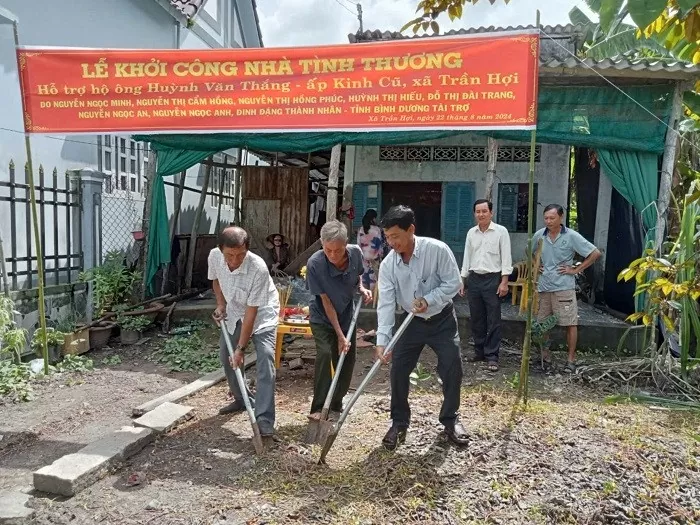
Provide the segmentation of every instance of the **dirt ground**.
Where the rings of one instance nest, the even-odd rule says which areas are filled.
[[[327,465],[316,465],[320,448],[303,444],[313,368],[291,371],[284,367],[279,371],[276,404],[279,442],[269,442],[264,456],[255,456],[250,442],[251,431],[245,415],[219,416],[216,411],[226,402],[227,386],[222,383],[185,401],[196,409],[196,417],[144,449],[111,475],[69,500],[36,495],[37,524],[246,524],[301,523],[373,524],[388,523],[482,524],[613,524],[700,523],[700,418],[689,414],[631,405],[603,405],[603,393],[568,376],[545,376],[532,370],[529,410],[513,413],[514,375],[520,365],[516,350],[505,350],[500,372],[489,374],[480,365],[466,364],[461,413],[473,441],[468,448],[455,448],[441,435],[437,415],[442,398],[436,378],[434,353],[426,349],[420,362],[433,375],[411,391],[412,423],[406,444],[392,454],[381,449],[380,442],[389,421],[388,370],[384,367],[355,407],[328,456]],[[47,407],[42,421],[31,427],[41,433],[30,442],[33,455],[14,445],[0,461],[3,484],[13,471],[30,470],[78,446],[76,442],[105,427],[108,413],[113,423],[128,423],[131,407],[178,385],[180,379],[151,373],[110,369],[96,373],[81,385],[52,390],[56,395],[38,400]],[[0,408],[0,421],[20,429],[24,407]],[[371,349],[360,352],[353,382],[357,386],[371,364]],[[135,487],[127,486],[127,479],[135,473],[144,481]],[[97,388],[106,382],[109,394],[100,399]],[[72,415],[77,423],[66,422]]]
[[[196,378],[198,374],[186,373],[169,373],[166,367],[151,362],[145,358],[157,347],[161,339],[155,331],[149,334],[150,340],[142,345],[123,347],[117,343],[112,347],[84,354],[94,362],[95,370],[89,373],[69,373],[59,374],[42,381],[31,382],[35,398],[30,402],[14,404],[0,401],[0,489],[31,487],[33,471],[54,461],[63,455],[74,452],[103,435],[124,425],[131,425],[131,410],[136,406],[171,391]],[[122,361],[118,364],[105,364],[116,355]]]

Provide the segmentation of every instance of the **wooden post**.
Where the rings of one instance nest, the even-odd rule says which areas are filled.
[[[215,232],[218,232],[220,228],[219,224],[221,219],[221,212],[223,200],[224,183],[226,176],[226,170],[225,168],[220,172],[219,187],[219,195],[217,211],[217,216],[215,224]],[[226,164],[228,159],[228,155],[224,155],[224,164]]]
[[[328,183],[328,187],[326,213],[326,221],[336,220],[337,216],[338,190],[339,171],[342,148],[342,144],[336,144],[332,149],[331,155],[329,176]]]
[[[658,215],[656,224],[654,249],[659,252],[662,246],[666,231],[667,218],[671,197],[673,175],[679,140],[679,135],[677,130],[679,121],[682,114],[682,88],[681,83],[676,83],[669,122],[669,128],[666,133],[665,146],[662,162],[659,190],[657,202]]]
[[[534,267],[533,254],[533,226],[534,204],[534,179],[537,130],[535,126],[531,132],[529,172],[528,224],[528,239],[527,254],[528,276],[525,284],[527,296],[526,322],[520,371],[517,398],[516,402],[522,400],[524,405],[527,405],[528,395],[529,365],[530,353],[532,340],[531,336],[534,310],[533,297],[535,289],[535,273],[539,270]],[[537,9],[536,20],[536,26],[539,32],[540,26],[540,11]],[[536,86],[538,72],[534,71],[534,80]]]
[[[243,149],[238,149],[238,155],[237,164],[234,177],[234,221],[236,225],[240,226],[241,222],[241,206],[242,174],[242,167]],[[247,158],[247,151],[246,156]]]
[[[31,204],[31,215],[33,228],[35,248],[37,257],[38,291],[38,301],[39,323],[42,333],[46,335],[46,323],[44,289],[44,266],[42,249],[44,237],[42,235],[46,224],[39,226],[37,209],[36,196],[33,173],[33,166],[30,136],[27,132],[25,123],[25,143],[27,158],[27,170],[26,174],[27,178],[26,182],[29,190],[29,200]],[[49,374],[49,366],[47,338],[44,336],[42,347],[43,367],[45,376]],[[13,18],[13,32],[16,51],[19,46],[18,25],[17,20]],[[28,275],[31,281],[31,274],[32,262],[30,256],[27,262]],[[22,101],[22,114],[26,116],[26,109]],[[22,71],[19,62],[19,54],[17,61],[18,71]],[[24,86],[20,76],[21,87],[24,88]]]
[[[344,168],[343,194],[342,199],[342,209],[346,212],[352,208],[353,204],[354,172],[355,174],[355,160],[356,146],[346,146],[346,160]],[[352,230],[352,221],[346,214],[343,222],[344,222],[350,233]],[[351,239],[354,237],[351,233]]]
[[[148,167],[145,175],[144,192],[144,196],[145,200],[142,221],[143,243],[142,255],[138,265],[143,277],[142,284],[141,299],[144,300],[147,293],[147,274],[146,269],[147,265],[149,232],[150,228],[150,215],[152,202],[152,186],[156,176],[157,153],[151,148],[148,155]]]
[[[208,191],[209,181],[212,169],[212,164],[207,164],[205,170],[204,179],[202,185],[202,189],[198,205],[193,222],[192,230],[188,247],[189,247],[185,281],[185,289],[186,291],[191,289],[193,270],[196,249],[196,242],[198,230]],[[213,161],[213,157],[209,157],[209,161]]]
[[[495,179],[498,148],[498,142],[494,139],[488,136],[487,149],[487,155],[488,153],[487,162],[486,185],[485,197],[484,198],[492,203],[493,187]]]
[[[176,190],[172,225],[170,231],[170,243],[171,249],[177,229],[184,189],[186,177],[186,170],[180,173],[180,179],[179,186]],[[168,280],[170,268],[173,261],[167,264],[163,274],[161,289],[161,295],[164,295]]]

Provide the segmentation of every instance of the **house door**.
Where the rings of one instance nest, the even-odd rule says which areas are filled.
[[[452,250],[461,267],[467,231],[475,224],[473,206],[475,199],[475,182],[445,182],[443,187],[442,218],[442,234],[441,238]]]
[[[411,207],[416,215],[416,231],[417,235],[440,239],[441,227],[442,183],[404,182],[383,182],[382,187],[382,210],[384,214],[394,205],[405,205]]]

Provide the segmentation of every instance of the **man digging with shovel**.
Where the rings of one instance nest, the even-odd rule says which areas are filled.
[[[458,418],[463,371],[456,317],[452,300],[461,287],[460,271],[455,258],[449,247],[441,241],[415,235],[415,214],[411,208],[404,206],[394,206],[381,219],[381,225],[392,250],[382,263],[380,268],[376,357],[385,363],[391,362],[391,411],[392,425],[381,443],[387,450],[395,450],[405,439],[410,420],[409,393],[410,375],[416,366],[425,344],[430,346],[437,355],[439,376],[442,381],[443,402],[439,417],[447,437],[456,445],[468,445],[468,436]],[[414,313],[415,317],[396,344],[393,350],[385,355],[385,347],[390,341],[395,322],[396,303],[405,311]]]
[[[219,246],[210,251],[208,262],[208,277],[212,281],[217,304],[213,317],[231,337],[235,348],[230,356],[223,331],[220,342],[221,359],[234,401],[220,410],[220,415],[246,411],[242,393],[237,381],[234,369],[243,365],[245,348],[251,338],[256,349],[257,394],[254,400],[248,391],[251,403],[255,409],[255,418],[263,437],[273,437],[275,418],[275,346],[279,307],[278,293],[263,259],[248,251],[250,238],[247,232],[239,227],[228,227],[223,230],[219,239]]]
[[[330,410],[333,415],[343,411],[342,401],[350,386],[355,360],[356,347],[355,338],[350,329],[356,310],[354,300],[358,290],[366,304],[372,302],[372,293],[362,285],[361,278],[363,273],[362,252],[358,246],[348,244],[347,227],[342,223],[334,219],[324,224],[320,232],[323,250],[315,253],[308,259],[306,279],[309,291],[314,297],[310,306],[310,323],[316,346],[314,393],[309,417],[310,423],[307,441],[312,442],[318,439],[318,424],[331,386],[332,374],[338,374],[337,385],[331,399]],[[337,363],[341,354],[346,354],[340,370]]]

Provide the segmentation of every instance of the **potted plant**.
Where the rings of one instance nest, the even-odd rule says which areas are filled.
[[[134,284],[140,281],[140,272],[128,270],[124,263],[123,255],[117,251],[108,252],[102,265],[81,273],[79,277],[82,282],[90,282],[96,311],[100,316],[110,311],[115,306],[128,300],[132,294]]]
[[[73,311],[66,315],[60,318],[56,324],[55,329],[64,333],[64,341],[62,351],[62,355],[79,355],[85,353],[90,350],[89,333],[89,329],[79,326],[77,314]]]
[[[15,310],[13,301],[6,296],[0,296],[0,359],[4,353],[11,354],[14,361],[18,364],[21,362],[21,356],[26,344],[27,337],[27,333],[26,329],[18,327],[14,319],[16,314],[19,314]]]
[[[120,327],[121,331],[121,344],[134,344],[140,340],[143,332],[152,322],[147,316],[135,316],[121,316],[117,319],[117,323]]]
[[[44,340],[46,340],[48,351],[49,364],[55,364],[60,360],[66,334],[53,328],[47,327],[45,333],[42,328],[38,328],[34,333],[31,341],[30,346],[39,358],[43,358],[43,346]]]

